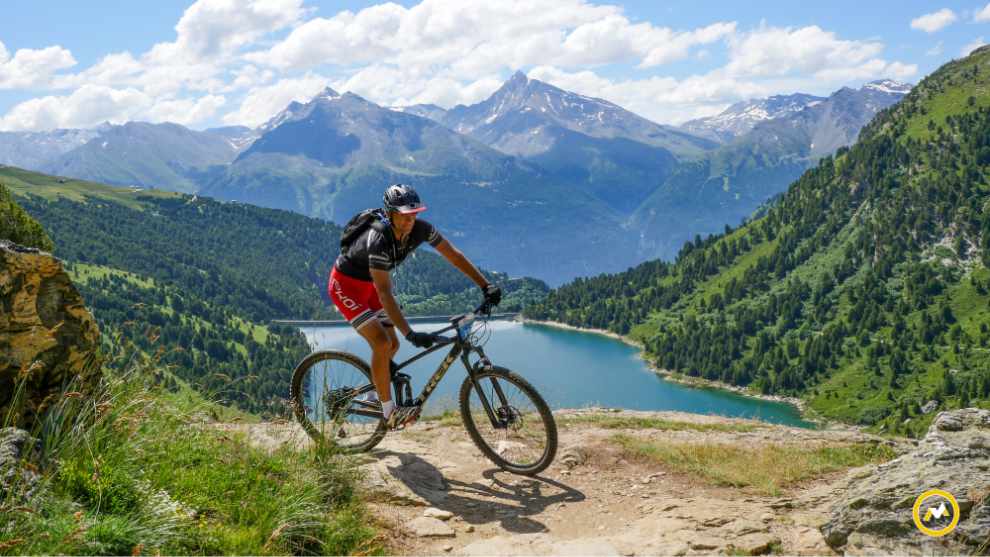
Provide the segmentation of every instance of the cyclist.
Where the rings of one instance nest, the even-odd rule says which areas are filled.
[[[407,341],[420,348],[429,348],[435,343],[435,337],[428,333],[414,331],[404,317],[392,291],[390,272],[423,242],[429,243],[449,262],[468,277],[482,289],[486,305],[493,307],[501,301],[501,289],[489,282],[468,259],[428,222],[416,218],[418,214],[426,209],[416,191],[410,185],[396,184],[388,187],[383,196],[383,211],[364,211],[350,221],[343,235],[352,241],[342,242],[341,251],[329,276],[328,292],[337,309],[369,344],[372,351],[372,377],[387,425],[391,429],[399,428],[417,417],[420,409],[416,405],[398,407],[393,403],[390,391],[390,362],[400,347],[395,328],[399,329]],[[354,225],[354,234],[348,234]]]

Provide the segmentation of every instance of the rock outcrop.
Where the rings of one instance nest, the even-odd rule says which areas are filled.
[[[5,425],[31,430],[40,416],[70,384],[73,390],[85,393],[93,388],[100,378],[102,359],[99,351],[100,337],[97,325],[58,259],[35,248],[27,248],[0,239],[0,419],[11,418]]]
[[[30,499],[37,488],[40,476],[35,465],[39,461],[40,453],[38,442],[25,431],[17,428],[0,428],[0,502]]]
[[[972,408],[940,412],[933,422],[926,435],[914,450],[884,464],[850,484],[847,497],[832,509],[831,519],[821,528],[827,542],[834,550],[850,554],[983,554],[990,549],[990,411]],[[916,498],[931,488],[949,492],[957,500],[959,508],[958,525],[944,537],[932,537],[924,534],[914,525],[913,508]]]

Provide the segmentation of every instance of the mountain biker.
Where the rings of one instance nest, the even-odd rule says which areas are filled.
[[[393,430],[415,419],[419,412],[418,405],[396,407],[390,393],[390,362],[400,347],[395,328],[412,344],[420,348],[430,348],[436,341],[434,335],[415,331],[410,327],[393,295],[389,271],[398,265],[423,242],[427,242],[447,260],[482,289],[486,305],[490,308],[498,304],[501,298],[501,289],[487,280],[469,260],[428,222],[416,219],[418,214],[426,209],[416,191],[410,185],[396,184],[388,187],[383,196],[383,210],[374,213],[369,225],[342,248],[329,276],[328,292],[337,309],[369,344],[372,351],[372,378],[387,426]]]

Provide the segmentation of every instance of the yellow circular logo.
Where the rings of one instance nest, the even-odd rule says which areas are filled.
[[[959,506],[953,495],[946,491],[938,489],[930,489],[918,496],[913,507],[913,520],[918,529],[923,533],[932,537],[940,537],[949,534],[958,524],[960,511]]]

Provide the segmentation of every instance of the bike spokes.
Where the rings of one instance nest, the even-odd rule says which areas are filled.
[[[341,360],[329,359],[313,363],[308,370],[303,387],[304,398],[306,402],[306,416],[314,427],[325,439],[345,448],[357,447],[366,443],[375,434],[380,422],[380,404],[373,399],[374,391],[364,373],[352,364]]]
[[[546,433],[546,425],[536,404],[520,387],[501,377],[491,376],[478,379],[481,392],[476,389],[471,389],[467,400],[471,420],[476,427],[481,440],[501,459],[515,466],[522,468],[533,466],[540,462],[547,452],[548,437]],[[490,416],[483,401],[487,401],[492,411]]]

